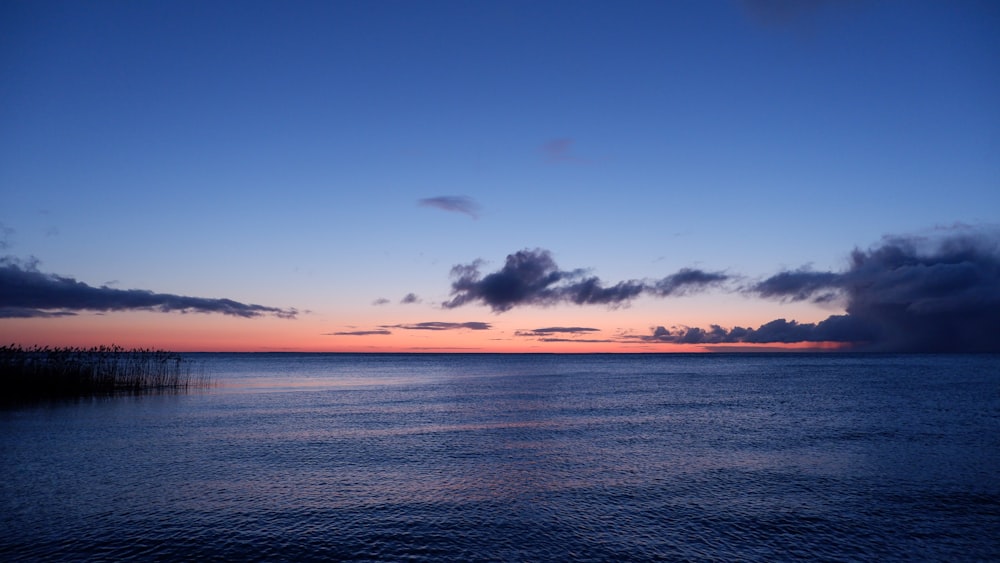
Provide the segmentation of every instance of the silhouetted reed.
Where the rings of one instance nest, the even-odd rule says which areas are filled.
[[[36,400],[121,394],[135,394],[184,391],[191,387],[205,387],[208,383],[206,377],[192,377],[190,364],[177,353],[151,349],[126,349],[119,346],[103,346],[88,348],[61,347],[57,348],[35,346],[28,348],[13,345],[0,347],[0,376],[4,402],[16,402]]]

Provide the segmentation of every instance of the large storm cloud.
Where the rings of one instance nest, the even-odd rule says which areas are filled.
[[[870,349],[912,352],[999,352],[1000,347],[1000,238],[993,232],[954,232],[942,237],[887,237],[879,245],[867,250],[854,249],[847,270],[838,273],[797,271],[780,273],[757,284],[752,290],[763,296],[798,300],[827,301],[836,296],[844,300],[847,315],[851,320],[850,329],[857,331],[857,341],[867,341]]]
[[[607,287],[598,277],[589,276],[581,269],[566,271],[559,268],[548,251],[541,249],[526,249],[507,256],[504,266],[498,271],[483,276],[480,271],[481,261],[453,267],[452,298],[444,303],[445,308],[453,308],[477,302],[487,305],[495,312],[505,312],[517,306],[532,305],[548,306],[560,303],[622,305],[645,293],[662,297],[702,290],[728,280],[728,275],[691,269],[685,269],[659,280],[626,280]]]
[[[298,312],[294,309],[284,309],[253,304],[246,304],[229,299],[195,297],[161,293],[137,289],[123,290],[104,286],[94,287],[73,278],[40,272],[35,262],[22,262],[10,257],[0,258],[0,318],[48,317],[71,314],[76,311],[110,311],[141,310],[216,313],[247,318],[269,315],[285,318],[294,318]]]
[[[843,302],[847,314],[831,316],[817,323],[802,323],[778,319],[754,328],[712,326],[708,329],[684,327],[657,327],[642,341],[697,344],[746,343],[841,342],[860,350],[895,352],[1000,352],[1000,237],[990,231],[951,232],[943,237],[889,237],[868,250],[855,249],[851,254],[848,267],[842,272],[819,272],[803,269],[781,272],[750,286],[749,292],[763,297],[794,301]]]

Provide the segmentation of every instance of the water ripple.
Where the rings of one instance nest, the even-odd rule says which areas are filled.
[[[422,360],[415,367],[403,359],[382,358],[362,369],[364,382],[325,384],[316,359],[306,361],[308,385],[288,385],[289,367],[246,362],[253,375],[233,373],[228,385],[199,395],[0,411],[0,560],[444,561],[993,560],[1000,559],[1000,393],[1000,362],[991,357],[961,358],[948,364],[936,358],[805,357],[787,358],[544,358],[491,364],[483,358]],[[281,375],[281,386],[268,385],[260,374],[270,369]],[[329,372],[343,375],[351,366],[335,364]],[[913,372],[935,375],[915,381]],[[254,382],[240,388],[241,376]]]

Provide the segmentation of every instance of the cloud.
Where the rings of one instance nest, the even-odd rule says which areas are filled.
[[[585,163],[588,160],[577,157],[572,151],[575,140],[568,138],[557,138],[548,141],[541,146],[541,150],[549,163],[564,163],[568,162]]]
[[[585,327],[547,327],[515,332],[515,336],[547,336],[558,333],[564,333],[579,334],[584,333],[599,332],[601,329]]]
[[[865,323],[848,315],[834,315],[818,323],[799,323],[793,320],[777,319],[764,324],[755,329],[751,328],[737,327],[726,329],[718,325],[712,325],[707,329],[686,326],[666,328],[662,326],[655,327],[650,335],[637,337],[639,341],[681,344],[767,343],[834,342],[855,344],[874,341],[878,335]]]
[[[1000,352],[1000,235],[996,232],[959,226],[931,237],[889,236],[868,250],[854,249],[849,266],[842,272],[823,272],[801,269],[780,272],[745,289],[748,293],[774,299],[823,303],[833,300],[843,301],[846,314],[831,316],[817,323],[800,323],[779,318],[754,328],[711,326],[707,329],[686,327],[657,327],[648,335],[635,338],[641,341],[692,344],[831,342],[847,343],[857,350],[887,352]]]
[[[742,0],[741,2],[748,15],[761,24],[776,26],[786,26],[801,23],[816,16],[825,9],[835,7],[841,7],[849,3],[844,0]]]
[[[403,297],[400,302],[402,304],[413,304],[421,302],[420,298],[414,293],[409,293]]]
[[[70,311],[54,311],[50,312],[31,308],[17,307],[0,307],[0,318],[52,318],[68,316],[75,316],[77,313]]]
[[[79,310],[105,311],[141,310],[216,313],[247,318],[270,315],[282,318],[294,318],[299,311],[293,309],[283,309],[252,304],[246,304],[228,299],[194,297],[159,293],[137,289],[122,290],[106,287],[94,287],[69,277],[43,273],[37,269],[38,260],[21,261],[11,257],[0,258],[0,315],[7,314],[21,318],[28,316],[40,317],[61,315]]]
[[[518,337],[537,337],[537,341],[547,343],[561,343],[565,342],[576,343],[612,343],[617,341],[610,339],[595,339],[555,336],[551,335],[558,334],[590,334],[596,332],[600,332],[600,329],[587,327],[547,327],[529,330],[519,330],[513,334]]]
[[[655,282],[650,289],[652,294],[663,297],[674,295],[684,295],[690,292],[699,291],[707,287],[717,285],[728,280],[729,276],[720,272],[708,272],[687,268],[683,268],[676,273]]]
[[[450,309],[478,302],[498,313],[524,306],[546,306],[570,303],[624,305],[641,294],[657,297],[679,296],[718,287],[754,296],[785,301],[807,301],[824,304],[834,301],[844,306],[845,312],[815,323],[805,323],[779,318],[756,327],[656,327],[646,336],[621,337],[621,342],[633,341],[696,344],[839,342],[858,350],[889,352],[1000,352],[1000,235],[1000,231],[957,226],[939,229],[926,236],[890,236],[866,250],[854,249],[844,271],[785,270],[743,288],[725,287],[734,275],[686,268],[658,280],[629,280],[607,285],[584,270],[561,270],[546,249],[522,250],[508,256],[501,269],[482,275],[482,260],[452,268],[451,298],[442,305]],[[522,337],[559,338],[558,334],[586,334],[584,327],[552,327],[514,333]]]
[[[372,303],[373,306],[379,306],[387,304],[391,302],[389,299],[385,298],[376,298]]]
[[[358,336],[381,335],[392,335],[391,331],[387,330],[360,330],[356,331],[347,331],[328,333],[323,333],[324,336]]]
[[[468,215],[474,219],[478,219],[479,213],[479,206],[473,199],[466,196],[438,196],[418,200],[418,205],[428,207],[432,207],[446,211],[461,213]]]
[[[848,270],[838,273],[784,272],[760,282],[754,289],[764,296],[819,302],[826,300],[832,289],[841,294],[854,327],[874,336],[872,347],[881,350],[908,352],[999,352],[1000,344],[997,328],[1000,324],[1000,237],[997,233],[980,230],[959,229],[936,237],[887,237],[878,245],[867,250],[854,249]]]
[[[466,322],[462,323],[448,322],[423,322],[419,323],[390,325],[385,325],[381,328],[396,328],[406,330],[428,330],[432,331],[455,330],[465,329],[472,330],[487,330],[491,329],[491,324],[483,322]]]
[[[565,138],[559,138],[550,140],[542,145],[542,150],[550,161],[554,161],[569,160],[573,158],[569,155],[574,140]]]
[[[799,301],[811,298],[816,302],[832,301],[840,291],[841,275],[833,272],[817,272],[806,269],[800,269],[793,271],[785,271],[770,277],[752,286],[749,291],[764,297],[779,298],[795,301]]]
[[[725,274],[686,269],[657,281],[627,280],[606,287],[598,278],[586,275],[583,269],[568,271],[560,270],[547,250],[539,249],[532,250],[524,249],[508,256],[502,270],[482,276],[479,270],[483,261],[453,267],[452,298],[442,305],[446,308],[454,308],[479,301],[497,312],[505,312],[517,306],[533,305],[546,306],[560,303],[622,305],[644,293],[656,296],[678,295],[703,290],[726,281],[729,277]]]
[[[550,343],[562,343],[566,342],[573,343],[613,343],[617,341],[608,339],[575,339],[571,338],[549,337],[537,339],[541,342]]]
[[[0,222],[0,250],[5,250],[11,247],[11,240],[15,233],[15,229],[8,227],[4,224]]]

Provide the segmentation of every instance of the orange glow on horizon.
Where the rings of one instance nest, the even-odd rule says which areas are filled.
[[[383,353],[686,353],[842,351],[850,348],[849,344],[833,342],[699,344],[680,344],[644,341],[652,326],[631,315],[619,315],[602,323],[574,308],[555,320],[550,311],[530,311],[526,314],[498,316],[464,315],[420,312],[401,322],[395,314],[357,324],[334,322],[320,314],[302,314],[295,320],[265,317],[251,319],[203,314],[167,314],[145,311],[79,315],[58,318],[0,319],[0,344],[17,344],[23,346],[88,347],[113,344],[128,348],[149,348],[188,352],[294,352]],[[446,330],[413,329],[428,319],[445,324],[488,324],[490,329],[453,328]],[[529,334],[543,327],[576,327],[576,331],[560,328],[548,336],[556,341],[545,342],[542,334]],[[470,319],[484,319],[489,323],[469,323]]]
[[[207,331],[126,331],[61,329],[63,330],[27,331],[12,338],[8,335],[3,343],[25,346],[88,347],[113,344],[127,348],[151,348],[185,352],[294,352],[359,353],[553,353],[568,354],[617,353],[622,354],[669,353],[784,352],[833,352],[849,350],[850,344],[835,342],[815,342],[748,344],[744,343],[722,344],[697,344],[649,343],[626,341],[592,342],[579,341],[545,342],[524,338],[491,339],[458,334],[415,337],[408,335],[330,336],[321,335],[304,338],[298,334],[271,333],[266,335],[254,334],[252,339],[241,333],[211,333]]]

